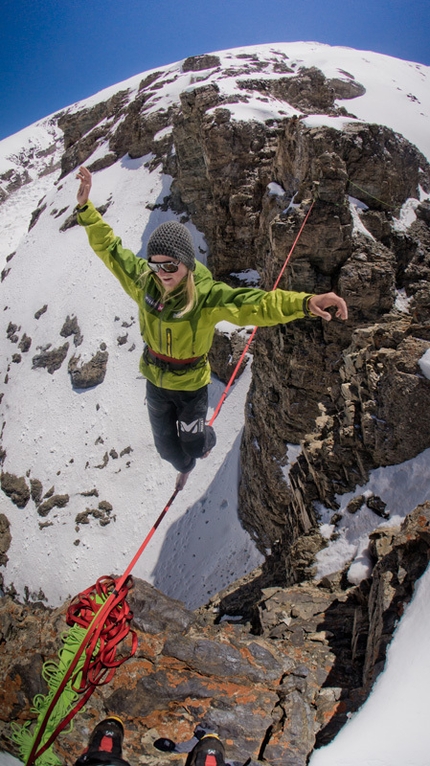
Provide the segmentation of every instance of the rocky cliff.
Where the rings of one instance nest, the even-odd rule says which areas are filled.
[[[236,285],[242,273],[270,290],[312,204],[312,211],[279,286],[310,292],[338,291],[349,304],[349,322],[308,319],[258,332],[253,345],[252,380],[248,396],[241,452],[240,518],[267,560],[262,569],[213,598],[208,606],[192,612],[138,580],[130,600],[140,644],[136,657],[119,670],[112,685],[96,694],[70,734],[55,745],[64,762],[76,755],[96,719],[109,712],[123,716],[127,731],[127,756],[162,766],[172,760],[152,749],[157,735],[186,740],[201,719],[216,727],[227,743],[229,757],[303,766],[313,748],[328,741],[365,697],[382,666],[393,629],[428,561],[430,510],[427,502],[406,519],[401,531],[388,529],[373,534],[369,551],[375,565],[372,578],[352,586],[344,571],[315,582],[314,556],[326,544],[318,531],[317,502],[337,512],[341,494],[360,490],[372,469],[404,462],[430,447],[430,381],[423,375],[418,362],[430,347],[430,166],[421,152],[404,137],[384,125],[364,123],[354,117],[354,100],[365,94],[365,87],[346,71],[329,78],[315,66],[298,66],[275,50],[269,60],[251,52],[231,57],[230,69],[215,55],[189,58],[178,71],[151,72],[133,93],[127,88],[83,109],[68,110],[55,117],[55,143],[50,154],[50,173],[61,167],[59,186],[83,162],[96,174],[128,158],[145,158],[150,173],[158,170],[171,179],[167,193],[151,205],[151,211],[171,210],[196,226],[208,245],[208,262],[215,276]],[[9,751],[9,723],[28,719],[33,694],[47,692],[39,673],[43,662],[56,656],[65,612],[8,597],[2,599],[1,653],[3,745]],[[110,359],[104,343],[87,363],[75,353],[83,338],[75,317],[66,316],[59,348],[42,345],[32,359],[33,368],[57,372],[67,357],[71,385],[78,390],[102,385]],[[41,482],[8,467],[2,471],[1,489],[19,509],[32,502],[41,518],[69,503],[69,494],[51,490],[42,496]],[[240,338],[218,334],[212,354],[213,370],[225,380],[239,352]],[[20,326],[9,322],[7,338],[17,349],[5,376],[29,349]],[[112,503],[97,499],[75,528],[92,516],[106,526],[114,519]],[[24,172],[3,177],[2,199],[6,202],[29,181]],[[0,515],[0,564],[6,565],[12,532],[6,513]],[[273,113],[265,119],[239,119],[240,107],[255,102]],[[175,84],[187,72],[193,84],[156,106],[164,87]],[[70,232],[76,222],[70,209],[50,210],[62,220],[61,232]],[[43,199],[30,219],[32,232],[49,212]],[[291,445],[301,445],[301,451],[285,480]],[[1,276],[7,286],[13,252]],[[222,88],[225,78],[235,78],[235,89]],[[117,346],[127,346],[129,322]],[[97,469],[119,456],[109,451]]]
[[[371,468],[406,461],[430,446],[430,429],[421,425],[430,405],[430,384],[419,372],[418,361],[430,346],[429,277],[430,263],[429,202],[419,203],[420,189],[430,192],[430,168],[424,156],[404,138],[386,127],[346,121],[344,128],[306,125],[306,114],[348,117],[347,109],[336,106],[336,98],[352,100],[363,93],[363,87],[351,77],[343,81],[328,80],[319,70],[303,68],[286,78],[283,67],[277,78],[264,79],[262,62],[252,58],[235,72],[241,76],[235,95],[223,96],[216,82],[204,83],[181,94],[179,106],[145,117],[155,89],[161,86],[161,73],[155,73],[142,82],[138,97],[125,109],[119,96],[105,103],[103,137],[109,141],[109,153],[89,165],[92,171],[116,161],[126,153],[135,158],[153,152],[154,158],[173,178],[170,194],[163,203],[191,218],[209,243],[209,264],[216,277],[235,282],[230,274],[248,269],[259,271],[263,288],[270,290],[294,241],[309,205],[315,201],[311,216],[280,285],[284,288],[313,292],[338,291],[347,301],[351,317],[346,325],[308,320],[259,332],[254,347],[253,380],[249,394],[242,453],[241,518],[263,549],[276,548],[276,558],[288,557],[290,542],[317,523],[311,504],[316,499],[336,508],[335,496],[364,483]],[[100,140],[100,129],[88,130],[100,120],[100,105],[91,113],[79,113],[61,119],[66,149],[62,159],[63,174],[91,156]],[[275,98],[300,111],[300,116],[261,122],[232,120],[231,105],[246,101],[257,92],[264,99]],[[303,452],[292,472],[291,489],[282,480],[282,467],[287,462],[287,445],[303,441]],[[195,57],[183,65],[205,79],[221,65],[218,58]],[[402,208],[412,198],[417,219],[405,231],[399,223]],[[396,307],[396,293],[404,289],[410,304],[406,312]],[[169,126],[172,130],[158,141],[157,136]],[[214,356],[214,369],[221,367]]]
[[[133,763],[139,762],[162,766],[183,761],[183,757],[165,755],[154,749],[154,743],[161,735],[180,742],[190,738],[196,725],[203,722],[217,731],[226,743],[227,757],[242,763],[253,761],[292,766],[305,766],[313,749],[330,741],[352,712],[362,704],[384,664],[386,649],[398,620],[410,600],[416,580],[425,571],[430,555],[430,503],[424,504],[406,519],[401,529],[387,528],[370,536],[374,565],[373,577],[357,586],[348,586],[343,573],[317,582],[304,582],[288,587],[271,585],[270,572],[265,569],[223,591],[205,607],[193,612],[138,579],[127,600],[134,614],[132,625],[139,639],[137,654],[120,667],[110,685],[97,688],[83,712],[77,716],[72,733],[60,735],[54,748],[63,763],[71,763],[80,753],[94,725],[105,715],[118,714],[126,724],[125,755]],[[1,746],[9,752],[16,752],[16,746],[10,740],[10,722],[22,723],[35,717],[30,708],[34,695],[48,692],[41,674],[43,662],[54,661],[61,646],[60,636],[66,628],[63,609],[49,610],[40,603],[24,605],[5,597],[0,604]]]

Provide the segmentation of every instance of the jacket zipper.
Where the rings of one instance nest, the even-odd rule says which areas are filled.
[[[166,344],[167,356],[173,356],[172,351],[172,333],[170,328],[166,328]]]
[[[161,351],[160,353],[162,353],[162,320],[160,314],[159,317],[159,344]],[[162,387],[162,383],[164,375],[164,371],[160,369],[160,371],[159,386]]]

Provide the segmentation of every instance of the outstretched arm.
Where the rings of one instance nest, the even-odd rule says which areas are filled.
[[[88,201],[91,188],[92,184],[92,175],[90,171],[85,167],[81,166],[76,178],[80,181],[80,185],[78,190],[77,197],[78,206],[81,207],[85,205]]]
[[[344,300],[333,292],[315,295],[310,298],[308,305],[308,310],[313,314],[322,318],[327,321],[330,321],[332,317],[330,313],[326,309],[330,307],[336,307],[336,317],[345,320],[348,318],[348,311],[347,306]]]
[[[78,203],[77,216],[78,223],[85,227],[90,246],[120,282],[125,291],[137,302],[141,301],[142,288],[139,279],[143,271],[147,269],[146,260],[136,257],[130,250],[123,248],[120,238],[115,235],[110,225],[105,221],[89,199],[89,195],[92,184],[92,176],[90,171],[82,165],[76,177],[80,183],[77,198]]]

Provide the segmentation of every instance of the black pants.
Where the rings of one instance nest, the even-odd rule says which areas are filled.
[[[194,468],[197,458],[201,457],[215,446],[216,438],[213,428],[206,425],[206,419],[208,407],[208,394],[207,385],[195,391],[174,391],[160,388],[147,381],[146,391],[149,417],[156,448],[161,457],[173,465],[176,470],[182,473],[186,473]]]

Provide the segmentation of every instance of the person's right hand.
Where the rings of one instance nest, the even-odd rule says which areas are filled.
[[[79,171],[76,177],[80,182],[80,184],[77,195],[77,202],[80,207],[85,205],[88,201],[91,188],[92,184],[92,175],[90,171],[85,167],[81,166]]]
[[[347,305],[343,298],[332,292],[329,293],[313,295],[310,299],[308,304],[308,308],[311,313],[322,318],[327,321],[331,320],[331,314],[326,309],[330,307],[336,307],[336,317],[345,320],[348,318],[348,310]]]

